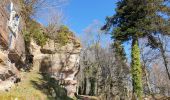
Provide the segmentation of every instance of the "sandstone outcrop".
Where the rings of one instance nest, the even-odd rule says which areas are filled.
[[[14,82],[15,84],[18,78],[19,80],[19,73],[17,68],[16,67],[20,62],[24,62],[24,58],[25,48],[24,39],[21,33],[22,26],[23,25],[19,24],[22,19],[17,13],[19,12],[17,8],[18,8],[17,2],[19,1],[15,0],[2,0],[0,4],[0,91],[8,91],[13,85],[14,87]],[[9,8],[11,9],[7,9],[7,7]]]
[[[59,81],[62,86],[67,90],[67,95],[70,97],[74,97],[74,95],[77,91],[77,83],[76,76],[79,71],[79,60],[81,47],[79,41],[75,46],[75,43],[71,42],[68,43],[64,46],[60,47],[51,40],[42,48],[41,48],[32,41],[31,44],[31,49],[32,53],[34,56],[34,60],[39,60],[40,62],[40,72],[45,73],[50,73],[52,77]]]
[[[21,33],[22,27],[20,26],[24,26],[23,25],[21,16],[19,16],[19,12],[17,8],[19,8],[16,0],[11,0],[14,2],[12,2],[9,0],[4,0],[6,1],[2,1],[0,5],[0,45],[1,49],[10,51],[8,53],[8,55],[10,60],[14,63],[15,63],[20,60],[21,56],[24,56],[25,50],[24,38],[23,37]],[[7,9],[7,7],[9,8],[10,6],[10,9]]]
[[[14,64],[11,63],[8,58],[7,51],[0,51],[0,91],[8,91],[13,85],[14,87],[14,84],[19,77],[19,73],[17,69]]]

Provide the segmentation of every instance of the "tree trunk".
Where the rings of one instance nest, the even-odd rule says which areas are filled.
[[[83,95],[86,95],[87,81],[86,76],[84,79],[83,86]]]
[[[133,94],[137,96],[139,100],[142,100],[142,71],[140,59],[140,52],[138,43],[138,39],[137,38],[133,38],[132,44],[131,59],[132,60],[131,63],[132,79],[133,90]]]
[[[160,45],[160,49],[161,53],[164,63],[165,68],[169,79],[170,81],[170,74],[168,68],[168,63],[167,59],[165,55],[165,50],[163,48],[162,42]]]
[[[148,91],[150,95],[152,93],[150,84],[149,80],[149,76],[147,71],[145,67],[146,77],[146,83],[149,91]]]

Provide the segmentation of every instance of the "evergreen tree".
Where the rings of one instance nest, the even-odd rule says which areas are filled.
[[[132,40],[131,51],[131,65],[132,79],[133,89],[133,93],[135,93],[140,100],[142,96],[142,71],[140,61],[140,52],[138,43],[138,39],[144,37],[148,37],[149,40],[151,36],[152,38],[152,34],[158,33],[162,33],[167,34],[169,33],[168,27],[169,23],[168,24],[167,19],[163,18],[162,14],[166,14],[166,16],[170,16],[169,15],[167,12],[169,11],[169,7],[165,4],[166,0],[120,0],[117,4],[116,14],[111,17],[107,17],[106,20],[107,21],[106,25],[102,27],[102,31],[103,30],[109,31],[112,27],[113,29],[113,30],[111,34],[113,35],[113,39],[119,40],[122,42],[129,41],[127,40]]]

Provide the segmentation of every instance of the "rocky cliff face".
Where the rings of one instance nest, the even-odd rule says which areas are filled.
[[[52,77],[59,81],[60,85],[62,85],[67,91],[67,95],[72,98],[77,91],[77,83],[76,76],[79,71],[79,62],[80,56],[79,56],[81,48],[80,43],[78,42],[74,43],[72,42],[68,43],[64,46],[60,46],[56,44],[51,40],[49,40],[49,42],[42,48],[35,44],[36,43],[32,41],[31,44],[31,49],[32,53],[34,56],[34,60],[39,60],[40,66],[40,72],[45,73],[50,73],[51,77]]]
[[[7,56],[8,52],[6,51],[0,51],[0,91],[9,91],[12,86],[14,86],[14,82],[15,84],[19,78],[19,74],[18,70],[15,66],[15,64],[13,64],[9,61],[8,54]]]
[[[18,79],[18,69],[15,67],[19,64],[17,63],[23,62],[23,61],[25,50],[24,40],[22,35],[21,32],[21,26],[19,29],[21,19],[19,15],[16,13],[18,12],[17,9],[18,6],[14,3],[9,1],[10,0],[2,0],[0,4],[0,91],[6,91],[10,89]],[[15,18],[20,18],[20,20],[18,19]],[[6,9],[9,8],[10,6],[10,9]]]
[[[28,66],[25,63],[25,46],[24,39],[21,33],[22,27],[24,24],[22,23],[22,19],[20,15],[18,13],[19,11],[17,3],[18,0],[12,0],[12,3],[10,0],[6,0],[4,1],[0,1],[0,54],[0,91],[3,90],[9,90],[14,84],[17,81],[19,74],[18,68],[19,69],[25,66],[22,65]],[[56,80],[58,80],[60,85],[66,89],[67,91],[67,95],[71,97],[73,97],[77,90],[77,83],[76,76],[79,70],[79,56],[81,48],[80,44],[77,40],[73,35],[68,36],[69,42],[64,46],[59,45],[61,44],[54,43],[54,41],[49,39],[45,46],[41,47],[36,44],[33,40],[30,44],[30,49],[31,53],[34,57],[34,62],[38,61],[40,66],[39,67],[41,73],[47,73]],[[5,8],[9,7],[9,9]]]

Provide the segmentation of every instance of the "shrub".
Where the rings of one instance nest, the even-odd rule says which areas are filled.
[[[47,37],[44,33],[43,29],[42,29],[40,24],[35,21],[31,19],[30,19],[27,24],[26,27],[27,28],[23,31],[24,37],[26,44],[29,44],[30,42],[31,37],[35,40],[37,44],[41,46],[45,45],[47,41]]]
[[[69,42],[69,38],[72,34],[72,32],[67,28],[69,27],[67,27],[63,25],[64,26],[61,26],[57,33],[56,38],[55,36],[55,41],[63,46],[64,45],[65,45]]]
[[[41,29],[36,29],[36,32],[33,33],[33,38],[36,42],[38,45],[43,46],[46,44],[47,40],[48,40],[46,36]]]

